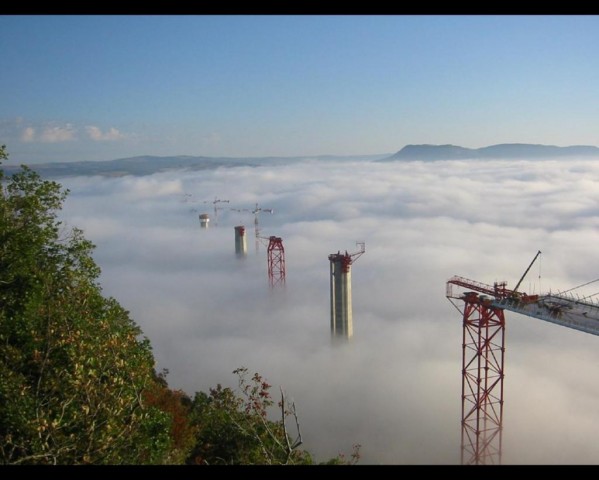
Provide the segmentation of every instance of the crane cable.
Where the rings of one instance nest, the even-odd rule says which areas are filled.
[[[582,287],[593,283],[599,281],[599,278],[594,280],[580,285],[572,288],[568,290],[559,293],[566,293],[571,291]]]
[[[589,295],[586,296],[581,298],[581,300],[585,300],[589,298],[593,297],[599,294],[599,292],[596,292],[596,293]]]

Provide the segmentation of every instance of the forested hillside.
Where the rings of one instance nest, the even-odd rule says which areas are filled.
[[[56,182],[45,180],[27,166],[7,179],[0,169],[0,377],[0,464],[311,464],[312,456],[300,448],[302,440],[294,405],[288,403],[282,393],[277,403],[271,396],[268,382],[257,373],[250,376],[246,368],[237,369],[238,389],[224,388],[219,384],[207,393],[199,392],[192,397],[182,391],[169,389],[165,373],[157,374],[150,341],[116,299],[104,297],[98,281],[100,270],[92,258],[94,246],[78,229],[64,229],[57,216],[68,193]],[[356,463],[360,446],[356,446],[348,460],[341,455],[327,463]],[[3,145],[0,149],[0,161],[8,157]]]

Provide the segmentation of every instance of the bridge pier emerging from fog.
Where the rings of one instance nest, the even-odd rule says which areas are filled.
[[[343,254],[339,253],[329,255],[330,267],[330,287],[331,329],[331,336],[334,338],[341,338],[350,339],[353,335],[352,303],[351,282],[351,257],[347,253]]]
[[[343,255],[339,250],[336,254],[330,254],[328,258],[330,263],[330,300],[331,316],[330,320],[331,336],[334,339],[343,339],[348,340],[352,338],[353,332],[352,298],[351,281],[351,266],[365,251],[365,242],[357,242],[357,245],[361,246],[361,250],[357,252],[350,254],[346,251]]]
[[[247,239],[246,230],[244,226],[234,226],[235,234],[235,252],[238,257],[245,257],[247,254]]]

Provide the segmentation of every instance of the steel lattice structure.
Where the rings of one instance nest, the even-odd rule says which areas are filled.
[[[282,238],[274,236],[269,236],[269,243],[267,249],[268,274],[270,287],[274,287],[280,285],[284,285],[286,276],[285,267],[285,256]]]
[[[503,393],[505,338],[505,323],[504,310],[510,311],[595,335],[599,335],[599,303],[566,292],[531,295],[506,288],[507,282],[486,284],[458,276],[448,279],[446,296],[463,316],[462,393],[462,434],[461,457],[462,464],[493,464],[501,462],[503,409]],[[454,287],[468,290],[461,293],[453,293]]]
[[[462,363],[462,410],[461,433],[461,463],[467,465],[500,464],[502,448],[504,358],[505,350],[505,323],[504,308],[496,304],[496,300],[504,299],[515,293],[506,288],[506,282],[489,285],[456,276],[448,280],[446,296],[462,314],[463,322]],[[458,295],[453,293],[453,286],[472,289]],[[460,299],[463,303],[461,308],[451,299]]]
[[[500,464],[502,435],[505,322],[503,309],[493,307],[487,304],[488,300],[480,301],[480,297],[475,293],[464,298],[463,317],[462,388],[462,419],[461,464]]]

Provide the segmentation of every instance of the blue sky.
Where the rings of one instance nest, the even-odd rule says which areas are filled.
[[[568,16],[4,16],[0,18],[0,56],[3,60],[3,74],[0,78],[0,141],[8,146],[12,162],[103,160],[143,154],[169,155],[246,156],[391,153],[413,143],[452,144],[474,147],[507,142],[599,145],[599,54],[599,16]]]

